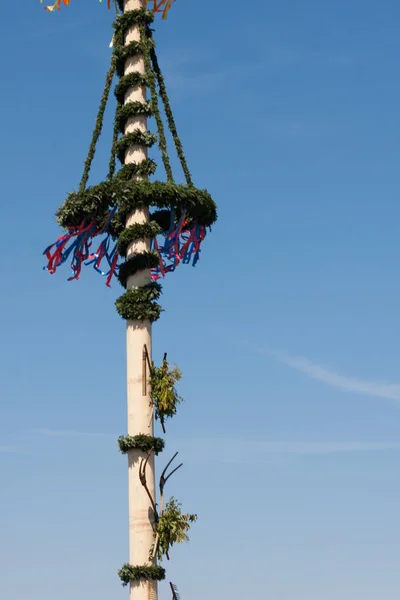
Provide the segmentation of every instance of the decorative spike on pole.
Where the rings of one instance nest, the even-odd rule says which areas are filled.
[[[169,559],[169,552],[173,545],[188,540],[188,531],[197,518],[196,514],[183,514],[179,503],[173,496],[165,503],[164,484],[182,465],[165,474],[175,455],[161,475],[157,502],[155,479],[155,458],[165,447],[164,439],[154,436],[155,422],[159,422],[165,435],[165,420],[175,416],[181,399],[175,387],[182,375],[177,367],[169,367],[166,353],[160,367],[156,367],[152,359],[152,323],[159,319],[162,309],[158,302],[162,289],[158,280],[181,264],[196,264],[207,232],[217,218],[216,205],[207,191],[194,187],[178,133],[155,48],[151,25],[157,12],[165,19],[174,0],[114,0],[117,12],[114,28],[112,57],[79,189],[69,194],[56,213],[57,221],[65,232],[44,251],[47,261],[47,269],[52,275],[64,263],[70,260],[72,271],[70,280],[80,279],[83,265],[90,265],[110,282],[115,274],[126,291],[115,303],[117,311],[126,322],[128,433],[118,439],[120,451],[128,456],[129,526],[129,561],[118,572],[123,585],[129,585],[131,600],[158,600],[158,581],[165,579],[165,569],[157,564],[157,560]],[[116,106],[108,175],[102,183],[88,186],[89,173],[103,125],[103,119],[115,75],[119,78],[115,88]],[[164,122],[160,110],[161,103],[185,180],[185,185],[175,182],[167,147]],[[149,150],[157,141],[167,181],[151,180],[157,165],[148,155]],[[71,0],[56,0],[55,5],[45,7],[50,13],[60,9],[61,4],[68,5]],[[158,134],[148,130],[148,121],[153,116]],[[176,588],[171,586],[175,600],[179,597]],[[122,165],[116,173],[116,158]]]

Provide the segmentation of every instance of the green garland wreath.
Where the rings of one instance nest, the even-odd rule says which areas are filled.
[[[126,454],[133,449],[140,450],[147,453],[154,450],[154,454],[157,455],[164,450],[165,446],[165,441],[161,438],[154,437],[147,435],[143,434],[139,434],[134,436],[120,436],[118,439],[118,443],[121,454]]]
[[[120,256],[126,257],[128,246],[133,242],[139,240],[151,239],[162,233],[162,229],[156,221],[150,220],[149,222],[143,223],[136,223],[124,229],[119,236],[117,244]]]
[[[207,191],[180,184],[174,184],[158,181],[121,181],[116,177],[114,180],[101,183],[95,186],[89,187],[84,193],[72,192],[64,203],[58,210],[56,216],[59,223],[63,228],[78,226],[83,219],[101,221],[108,213],[111,206],[118,205],[118,213],[115,218],[124,226],[128,215],[139,208],[147,207],[168,208],[182,211],[186,211],[188,218],[197,220],[199,224],[209,228],[217,219],[216,205]]]
[[[121,264],[118,274],[118,279],[122,286],[126,288],[128,278],[140,271],[147,269],[153,269],[157,267],[159,263],[159,257],[157,251],[144,251],[131,257]]]
[[[133,566],[126,563],[122,567],[118,572],[120,578],[123,586],[127,586],[131,582],[143,580],[152,581],[150,580],[161,581],[165,579],[165,569],[160,566],[145,566]]]
[[[161,294],[162,286],[156,282],[152,282],[148,284],[135,289],[128,290],[116,300],[115,305],[118,313],[124,320],[129,321],[139,320],[143,321],[147,319],[152,323],[158,320],[163,309],[156,301],[157,301]]]

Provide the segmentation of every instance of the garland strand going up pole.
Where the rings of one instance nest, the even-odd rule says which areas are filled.
[[[87,157],[85,161],[83,173],[79,188],[79,192],[82,193],[85,191],[89,176],[91,166],[95,155],[97,143],[100,137],[102,130],[105,110],[106,108],[115,72],[115,61],[113,56],[111,60],[111,65],[107,73],[105,85],[101,100],[91,141]]]

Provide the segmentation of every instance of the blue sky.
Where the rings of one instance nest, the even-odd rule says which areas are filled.
[[[189,544],[174,550],[167,574],[187,600],[254,597],[282,600],[397,600],[400,592],[400,536],[398,527],[400,426],[399,195],[400,86],[398,77],[400,8],[398,2],[285,0],[254,4],[176,1],[167,21],[157,23],[158,48],[181,136],[197,186],[208,188],[219,205],[219,221],[207,239],[197,268],[181,267],[164,282],[163,317],[154,327],[154,357],[159,360],[166,349],[185,374],[180,390],[186,401],[168,429],[166,458],[178,450],[185,465],[169,489],[189,511],[200,515]],[[68,267],[51,276],[42,271],[44,247],[59,235],[53,214],[80,177],[109,58],[112,14],[94,0],[72,0],[69,8],[48,16],[38,1],[4,3],[0,28],[3,85],[0,90],[0,117],[3,194],[1,252],[0,345],[0,597],[9,600],[50,600],[122,599],[128,597],[116,574],[127,557],[127,503],[126,460],[117,453],[116,439],[126,428],[124,325],[112,306],[121,289],[116,281],[110,291],[99,276],[87,270],[79,283],[67,283]],[[106,173],[111,117],[110,110],[91,181],[100,181]],[[160,588],[160,600],[170,598],[166,586]]]

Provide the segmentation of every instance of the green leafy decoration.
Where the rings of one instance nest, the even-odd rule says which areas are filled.
[[[157,138],[151,131],[143,132],[139,129],[137,129],[132,132],[125,135],[121,138],[115,143],[115,152],[120,162],[124,163],[127,150],[131,147],[135,145],[140,145],[150,147],[157,141]],[[142,163],[138,163],[139,165]]]
[[[139,55],[143,54],[143,46],[141,41],[133,41],[125,46],[122,40],[122,43],[118,43],[118,38],[114,38],[114,50],[113,55],[115,59],[115,64],[117,75],[122,78],[124,75],[126,60],[129,58],[134,58]]]
[[[150,176],[154,174],[156,170],[157,166],[154,160],[147,158],[138,163],[130,163],[123,166],[118,172],[115,176],[115,182],[125,182],[130,181],[137,176]]]
[[[170,549],[174,544],[189,541],[188,532],[191,526],[197,519],[197,515],[193,514],[183,514],[181,510],[181,504],[177,502],[173,496],[167,504],[164,511],[159,517],[154,535],[155,541],[151,548],[149,557],[152,557],[155,543],[157,546],[157,556],[158,560],[162,560],[164,556],[168,555]]]
[[[109,163],[109,169],[107,179],[110,180],[115,176],[116,164],[116,160],[115,147],[118,140],[119,131],[118,126],[116,119],[114,119],[113,132],[112,142]]]
[[[85,161],[83,173],[79,188],[80,193],[84,191],[88,181],[90,169],[95,155],[96,146],[102,131],[104,115],[108,100],[111,87],[115,72],[115,62],[112,58],[111,65],[106,76],[106,80],[98,112],[90,146],[89,149],[88,154]]]
[[[143,180],[144,181],[126,182],[125,186],[121,192],[117,194],[119,210],[121,214],[126,216],[138,208],[145,206],[154,206],[158,208],[172,208],[180,210],[186,210],[189,218],[197,220],[200,225],[209,226],[213,224],[217,218],[216,206],[209,193],[205,190],[200,190],[191,186],[158,181],[151,182]]]
[[[162,286],[157,282],[152,282],[148,284],[131,290],[127,290],[123,295],[116,300],[115,304],[117,312],[124,320],[131,321],[139,320],[143,321],[147,319],[151,322],[158,320],[161,314],[162,310],[161,306],[156,301],[160,297]]]
[[[181,141],[178,135],[177,129],[170,104],[166,88],[165,81],[160,68],[154,46],[153,44],[150,48],[150,57],[152,65],[152,70],[154,71],[160,91],[160,95],[163,102],[165,112],[168,124],[183,171],[188,185],[192,185],[192,180],[191,176],[184,153]]]
[[[119,104],[123,104],[125,97],[126,92],[132,87],[143,86],[148,86],[148,82],[146,76],[139,72],[135,71],[121,77],[118,83],[115,88],[115,96]]]
[[[165,569],[160,566],[146,566],[148,565],[140,566],[133,566],[129,564],[124,564],[118,572],[118,574],[122,582],[123,586],[127,586],[131,582],[143,580],[150,580],[161,581],[165,579]]]
[[[116,112],[116,119],[118,124],[118,128],[121,133],[123,133],[127,121],[130,117],[134,117],[139,115],[143,115],[147,117],[152,116],[152,104],[149,102],[132,101],[124,105],[119,105]]]
[[[141,253],[136,254],[125,262],[121,264],[118,274],[118,278],[122,286],[126,287],[128,277],[133,275],[140,271],[147,269],[152,269],[157,267],[160,259],[158,253],[154,251],[146,251]]]
[[[154,454],[157,455],[164,450],[165,442],[162,438],[158,438],[151,436],[143,434],[139,434],[134,436],[120,436],[118,439],[118,443],[121,454],[127,454],[130,450],[135,449],[147,453],[154,450]]]
[[[154,206],[160,209],[174,209],[180,211],[186,210],[188,219],[196,220],[199,224],[207,227],[213,224],[217,218],[216,205],[207,191],[184,185],[173,184],[157,181],[125,181],[126,176],[140,170],[140,165],[126,165],[112,180],[90,187],[83,193],[72,192],[65,202],[58,210],[56,214],[57,220],[62,227],[79,226],[83,220],[100,222],[104,220],[110,208],[117,203],[119,209],[115,219],[115,231],[124,226],[127,216],[139,208]],[[148,164],[144,163],[147,169]]]
[[[103,182],[101,184],[87,188],[84,192],[73,192],[68,195],[66,200],[62,206],[60,206],[56,213],[56,220],[62,228],[77,227],[84,221],[88,223],[94,221],[101,226],[111,206],[115,205],[116,200],[116,196],[114,192],[115,186],[110,182]]]
[[[160,226],[157,222],[150,220],[150,222],[142,223],[136,223],[124,229],[119,236],[117,244],[120,256],[125,257],[127,252],[128,247],[133,241],[142,240],[153,238],[163,232]]]
[[[141,8],[123,13],[117,16],[113,24],[114,30],[114,44],[124,44],[124,38],[129,29],[133,27],[148,26],[152,24],[154,20],[154,15],[152,11]]]
[[[145,70],[151,95],[152,110],[156,121],[160,152],[161,150],[162,159],[167,177],[167,181],[172,183],[174,180],[172,170],[168,153],[164,127],[158,104],[158,97],[154,72],[152,68],[150,55],[152,47],[149,41],[151,33],[150,31],[146,38],[146,31],[144,27],[140,28],[143,44],[143,55],[145,66]]]
[[[176,384],[182,379],[182,372],[175,366],[170,367],[165,357],[160,367],[157,367],[153,362],[150,373],[151,389],[151,398],[155,408],[155,418],[160,420],[164,432],[165,434],[165,418],[171,418],[176,414],[178,404],[182,402],[183,398],[179,395],[176,389]]]

